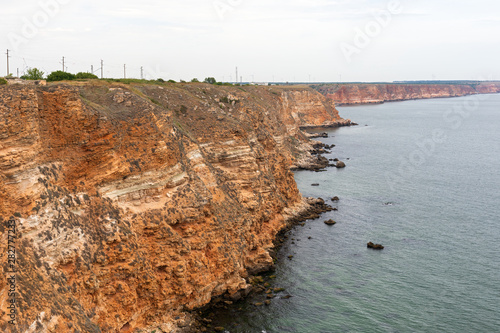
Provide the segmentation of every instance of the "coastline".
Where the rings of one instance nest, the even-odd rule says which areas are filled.
[[[481,94],[489,94],[500,93],[500,82],[482,82],[447,84],[425,83],[412,84],[390,83],[357,83],[335,84],[323,84],[311,85],[311,87],[333,101],[337,106],[360,105],[382,104],[388,102],[426,99],[458,97]]]
[[[379,105],[389,103],[409,101],[427,100],[432,99],[437,99],[456,98],[469,96],[482,95],[489,95],[500,94],[500,92],[491,92],[487,93],[480,93],[470,94],[455,96],[447,96],[425,97],[418,98],[398,99],[394,99],[381,101],[365,102],[357,102],[347,103],[335,102],[336,107],[345,106],[351,106],[374,105]]]
[[[266,267],[259,267],[255,269],[248,269],[249,275],[246,280],[250,287],[237,292],[236,297],[227,293],[213,298],[209,303],[202,307],[189,312],[189,320],[185,324],[179,326],[177,333],[223,332],[225,328],[221,326],[215,326],[211,324],[218,321],[214,318],[217,311],[224,310],[229,310],[231,306],[240,309],[234,302],[243,301],[253,296],[262,295],[262,302],[255,303],[254,306],[267,306],[269,301],[265,301],[267,293],[272,290],[271,295],[275,297],[274,292],[278,293],[285,292],[281,298],[286,299],[293,296],[286,293],[284,288],[271,288],[276,277],[273,274],[278,259],[277,254],[288,238],[287,233],[297,227],[306,225],[306,221],[312,221],[320,219],[323,213],[335,210],[332,206],[328,205],[323,198],[303,197],[297,205],[285,209],[282,214],[285,219],[285,224],[274,237],[272,248],[268,250],[273,260],[273,264]],[[331,152],[323,149],[329,146],[318,141],[311,140],[313,144],[312,156],[317,156],[319,160],[309,162],[308,166],[291,170],[302,170],[314,172],[327,167],[335,167],[335,164],[330,164],[326,158],[322,155]],[[316,136],[310,133],[304,132],[305,134],[314,137],[325,137],[323,136]],[[312,126],[311,128],[325,128],[325,126]],[[326,160],[326,165],[322,162]]]

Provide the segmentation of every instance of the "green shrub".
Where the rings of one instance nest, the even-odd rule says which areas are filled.
[[[0,85],[4,85],[8,83],[7,82],[4,78],[0,78]]]
[[[176,83],[176,81],[172,79],[168,80],[169,83]]]
[[[196,78],[194,78],[190,81],[194,83],[199,83],[200,81]]]
[[[44,77],[44,72],[36,68],[29,68],[27,71],[27,73],[25,75],[21,76],[21,79],[28,80],[42,80]]]
[[[85,72],[80,72],[76,74],[75,78],[78,79],[98,79],[98,76],[91,73]]]
[[[212,77],[207,77],[206,79],[205,77],[204,83],[215,84],[217,83],[216,79]]]
[[[164,79],[160,78],[159,78],[155,81],[162,83],[166,82],[165,81]]]
[[[56,72],[52,72],[47,78],[47,81],[51,82],[56,81],[70,80],[74,80],[75,79],[75,75],[73,74],[61,71],[54,71]]]

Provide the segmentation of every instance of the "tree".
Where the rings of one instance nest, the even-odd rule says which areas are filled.
[[[190,81],[194,83],[199,83],[200,81],[196,78],[194,78]]]
[[[25,75],[21,76],[21,79],[28,80],[42,80],[44,75],[44,72],[36,68],[29,68],[27,71],[27,73]]]
[[[211,77],[206,77],[208,78],[205,78],[204,82],[207,83],[212,84],[216,84],[217,82],[215,78]]]
[[[78,79],[98,79],[98,76],[94,74],[86,72],[80,72],[76,74],[75,78]]]
[[[59,71],[54,71],[47,77],[47,81],[51,82],[54,81],[73,80],[75,79],[75,75],[67,72]]]

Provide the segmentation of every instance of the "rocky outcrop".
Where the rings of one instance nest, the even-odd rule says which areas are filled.
[[[273,262],[269,253],[276,235],[292,221],[311,207],[310,201],[303,199],[297,189],[290,166],[304,155],[312,145],[299,128],[303,127],[344,124],[331,102],[310,88],[252,87],[219,87],[202,84],[127,85],[92,82],[73,85],[24,86],[12,85],[0,87],[0,246],[3,276],[7,275],[8,218],[16,220],[16,301],[18,311],[14,331],[6,312],[10,300],[6,278],[0,280],[1,332],[131,332],[138,328],[168,332],[187,323],[185,311],[205,305],[213,298],[225,294],[234,296],[248,288],[247,275],[269,268]]]
[[[457,97],[475,94],[496,93],[500,93],[500,83],[496,82],[484,82],[476,84],[334,84],[314,85],[313,88],[334,101],[336,105],[374,104],[378,104],[390,101],[397,101],[419,99],[450,97]]]

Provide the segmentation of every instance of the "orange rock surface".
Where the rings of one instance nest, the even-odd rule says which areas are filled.
[[[130,332],[141,329],[169,332],[186,325],[185,311],[205,305],[214,297],[225,294],[235,297],[249,285],[246,277],[273,265],[269,254],[275,236],[293,216],[308,205],[297,189],[290,167],[307,149],[310,143],[299,127],[345,125],[331,101],[309,88],[253,87],[221,87],[204,84],[127,85],[92,81],[88,83],[37,86],[13,85],[0,87],[0,254],[2,277],[7,276],[8,219],[14,217],[17,226],[16,251],[16,299],[18,310],[15,326],[8,323],[9,286],[5,278],[0,279],[0,332]]]
[[[382,103],[390,101],[396,101],[433,98],[466,96],[474,94],[495,93],[500,92],[500,83],[496,82],[484,82],[480,84],[380,84],[334,84],[316,85],[313,87],[326,96],[334,101],[336,105],[373,104]]]

